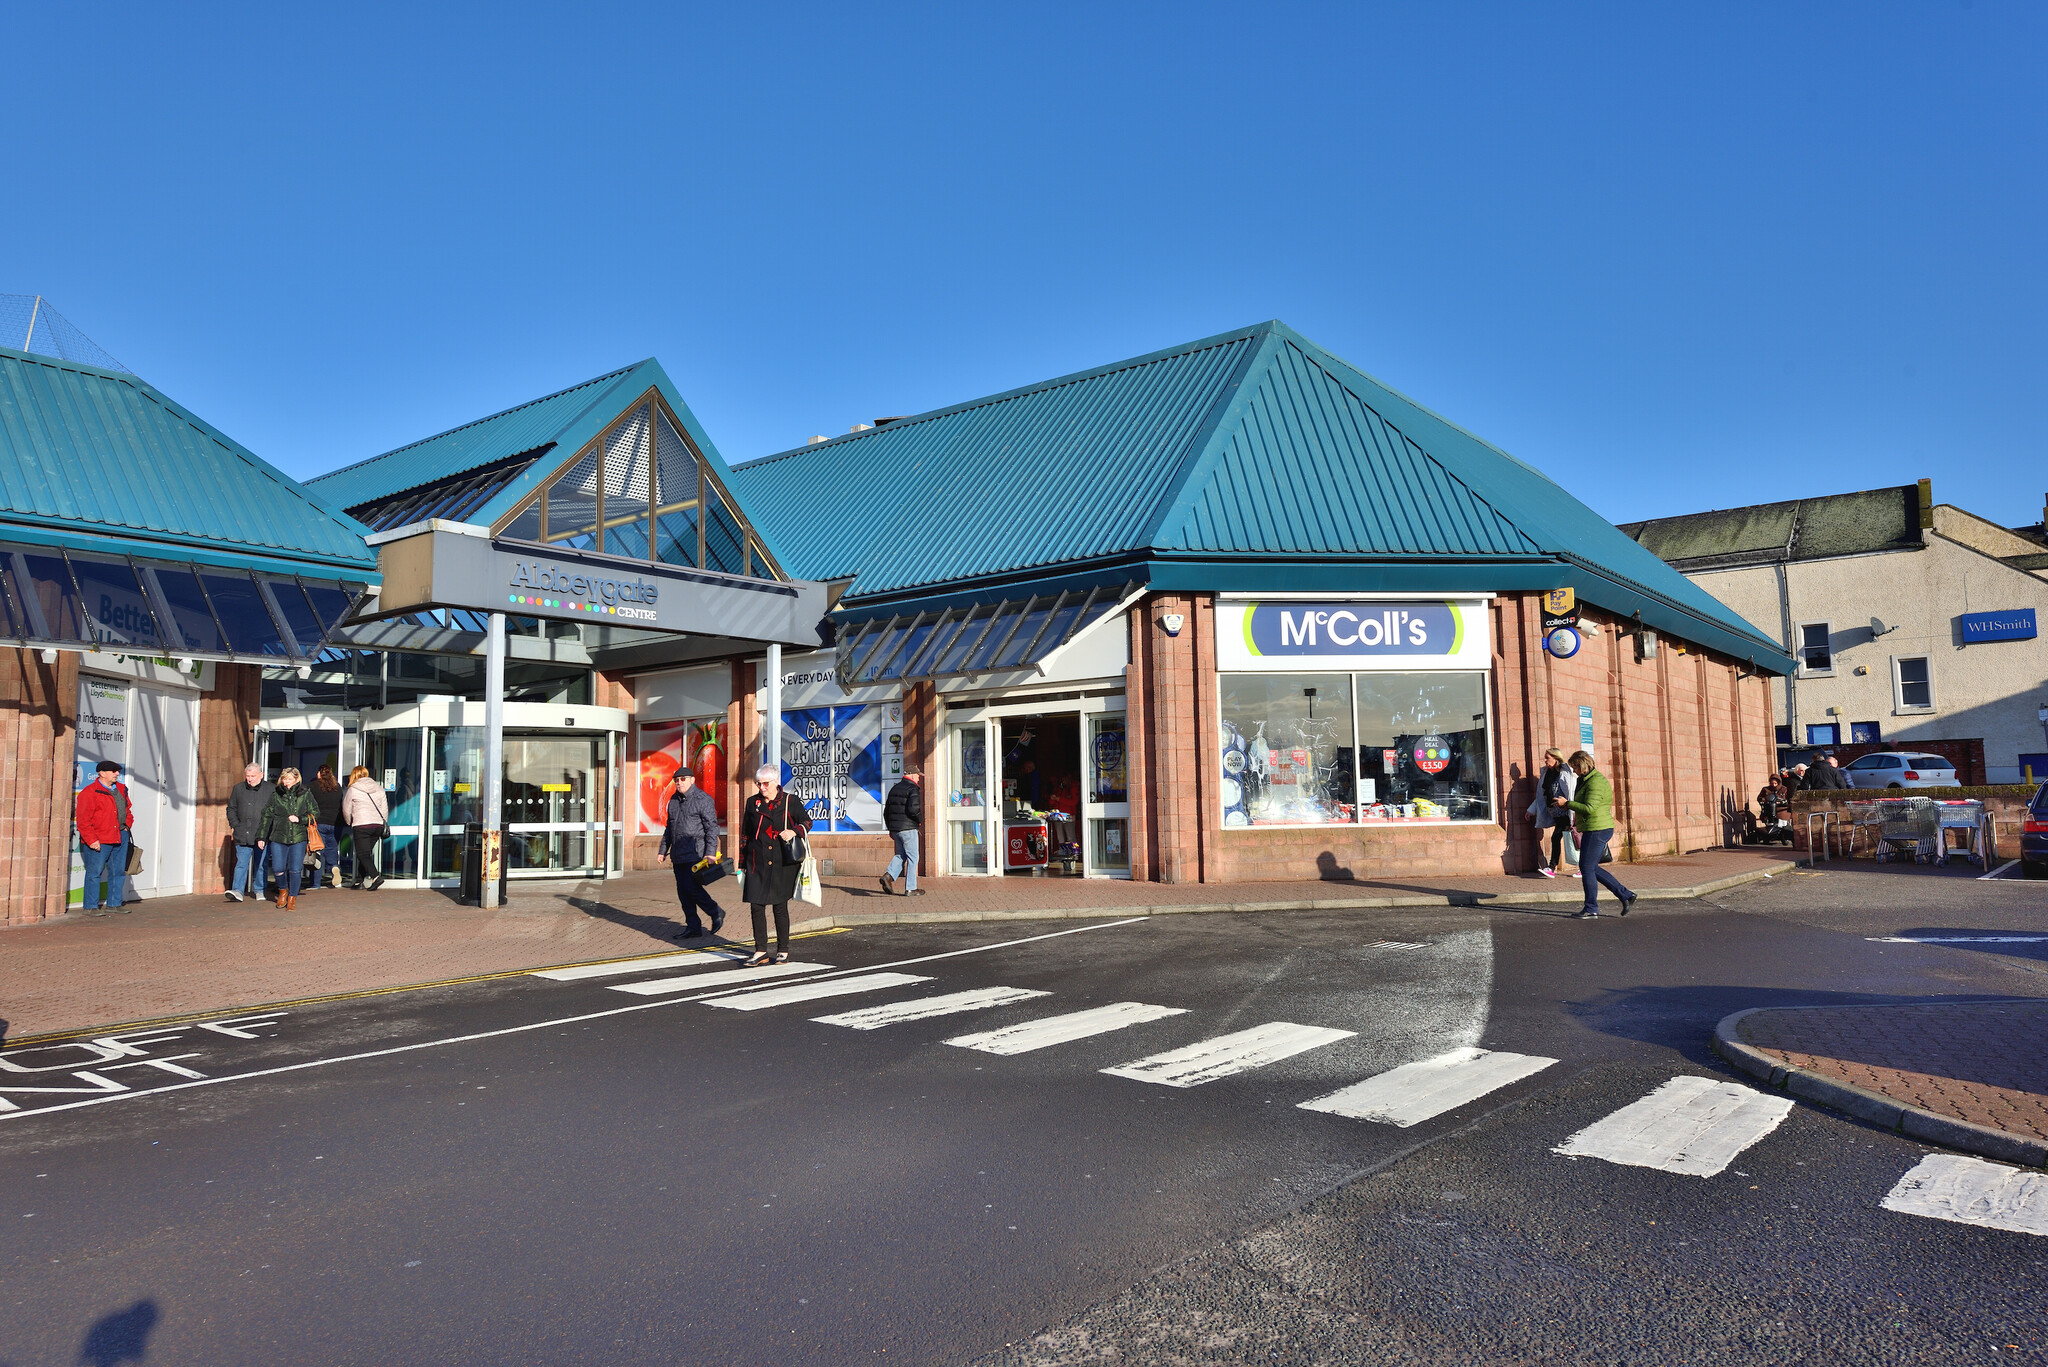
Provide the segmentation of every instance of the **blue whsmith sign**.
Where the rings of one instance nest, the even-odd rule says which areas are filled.
[[[2037,636],[2035,609],[2027,608],[2002,611],[1964,614],[1959,617],[1964,643],[1989,642],[2011,640],[2032,639]]]

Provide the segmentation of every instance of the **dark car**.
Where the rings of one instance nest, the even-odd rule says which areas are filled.
[[[2022,872],[2029,877],[2048,877],[2048,782],[2044,782],[2037,790],[2029,805],[2024,817],[2022,833]]]

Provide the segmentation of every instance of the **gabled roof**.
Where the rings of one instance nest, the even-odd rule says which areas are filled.
[[[1919,485],[1907,485],[1661,518],[1623,525],[1620,530],[1682,572],[1923,549],[1919,523]]]
[[[0,538],[28,539],[79,547],[352,578],[374,577],[376,558],[364,541],[365,527],[133,375],[0,347]]]
[[[1484,591],[1574,586],[1588,602],[1770,668],[1790,668],[1778,646],[1534,469],[1384,386],[1278,322],[1269,322],[767,457],[736,468],[733,487],[758,526],[773,532],[786,568],[803,578],[854,579],[841,605],[852,612],[1028,580],[1140,577],[1154,587],[1249,591]]]

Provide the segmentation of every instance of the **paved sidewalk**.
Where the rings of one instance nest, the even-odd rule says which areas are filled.
[[[1789,1091],[1929,1141],[2033,1165],[2048,1161],[2048,1000],[1974,1004],[1927,1004],[1761,1009],[1730,1016],[1717,1031],[1717,1046],[1731,1062]]]
[[[73,916],[0,932],[0,1038],[10,1042],[49,1033],[523,971],[531,968],[673,951],[681,927],[670,873],[652,870],[604,882],[514,884],[510,906],[489,912],[460,905],[445,892],[323,890],[303,895],[293,913],[259,902],[233,903],[214,895],[150,900],[129,915]],[[1413,881],[1169,885],[1057,878],[944,878],[928,880],[926,896],[889,898],[872,879],[827,879],[824,908],[793,907],[799,928],[823,929],[906,921],[1018,920],[1200,911],[1239,911],[1579,900],[1578,885],[1530,876]],[[1752,851],[1715,851],[1619,868],[1624,881],[1647,896],[1682,896],[1787,868],[1786,858]],[[727,939],[750,937],[746,907],[737,905],[725,925]],[[732,881],[712,885],[720,903],[735,907]]]

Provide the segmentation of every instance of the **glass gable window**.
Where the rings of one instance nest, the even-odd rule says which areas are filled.
[[[746,572],[747,552],[745,534],[738,521],[724,501],[715,491],[707,489],[705,497],[705,557],[703,568],[738,575]]]
[[[672,564],[695,566],[699,559],[698,511],[701,477],[697,459],[664,414],[656,425],[655,548],[653,558]]]
[[[592,449],[546,489],[545,535],[546,541],[564,543],[575,549],[596,549],[597,523],[597,493],[600,462],[598,452]]]

